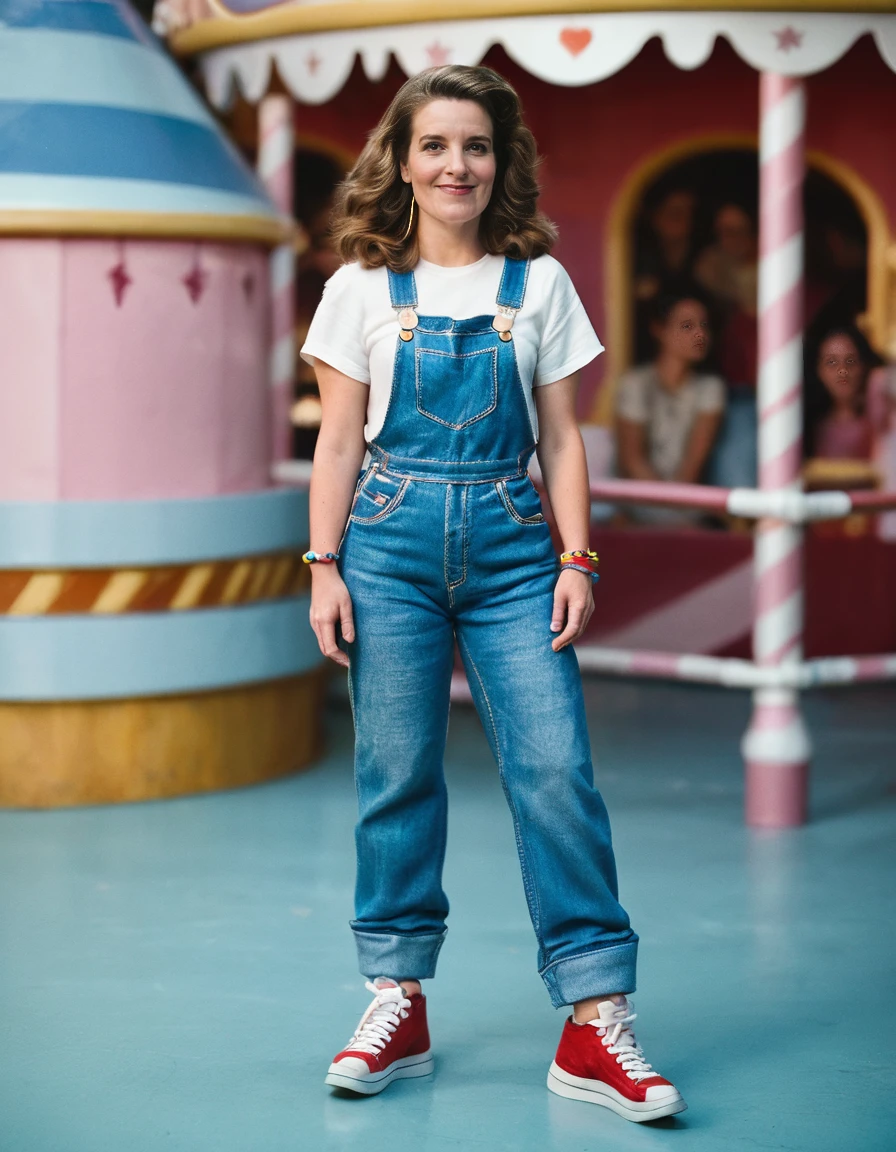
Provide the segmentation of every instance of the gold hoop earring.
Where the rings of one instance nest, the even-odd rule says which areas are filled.
[[[407,229],[402,239],[402,241],[406,240],[410,235],[413,225],[415,213],[415,198],[412,192],[412,195],[410,213]]]

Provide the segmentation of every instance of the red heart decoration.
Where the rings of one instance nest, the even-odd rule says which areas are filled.
[[[592,39],[592,32],[586,28],[566,28],[561,31],[559,38],[562,44],[572,56],[577,56],[587,48]]]

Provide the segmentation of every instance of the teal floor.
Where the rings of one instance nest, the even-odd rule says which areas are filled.
[[[313,770],[286,781],[239,792],[147,805],[44,813],[0,812],[0,1151],[5,1152],[355,1152],[499,1152],[622,1152],[629,1149],[890,1151],[896,1148],[896,872],[896,688],[866,687],[813,695],[806,708],[816,746],[811,825],[782,834],[750,834],[742,825],[742,785],[737,743],[749,715],[746,695],[705,688],[591,680],[586,684],[599,781],[612,813],[624,901],[642,937],[638,1035],[654,1065],[679,1084],[691,1107],[682,1117],[639,1127],[591,1105],[552,1097],[543,1085],[561,1025],[538,979],[508,813],[477,722],[470,709],[455,708],[447,762],[452,804],[446,884],[454,906],[438,979],[427,986],[437,1066],[434,1079],[400,1081],[378,1098],[336,1098],[321,1083],[330,1057],[346,1041],[369,998],[356,974],[349,931],[353,806],[349,717],[338,700],[331,709],[329,755]]]

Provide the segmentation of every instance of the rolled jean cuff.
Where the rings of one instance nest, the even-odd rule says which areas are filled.
[[[407,935],[364,932],[353,927],[361,973],[370,980],[381,976],[393,979],[421,979],[432,978],[435,974],[436,964],[447,930],[437,933]]]
[[[638,941],[635,940],[590,951],[554,961],[540,972],[551,997],[553,1006],[558,1008],[591,998],[619,993],[628,994],[635,991]]]

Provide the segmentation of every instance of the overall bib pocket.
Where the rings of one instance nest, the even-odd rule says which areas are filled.
[[[453,430],[463,429],[493,412],[498,403],[497,348],[489,347],[483,349],[459,354],[423,348],[415,348],[415,381],[417,410],[426,417]]]
[[[350,517],[351,522],[366,524],[383,520],[393,513],[401,504],[410,480],[390,476],[372,468],[360,483]]]
[[[531,525],[542,524],[545,520],[539,495],[529,477],[525,476],[513,481],[498,481],[495,486],[504,507],[513,520],[520,524]]]

